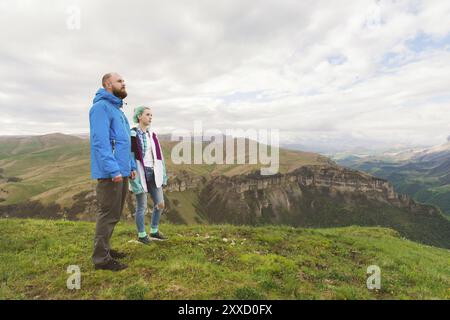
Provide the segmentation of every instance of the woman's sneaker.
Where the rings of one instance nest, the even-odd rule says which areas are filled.
[[[147,234],[145,237],[138,237],[138,241],[144,244],[146,244],[146,245],[151,243],[151,239],[150,239]]]
[[[150,234],[150,238],[153,240],[161,241],[168,240],[168,238],[163,235],[163,234],[158,231],[159,232],[153,233]]]

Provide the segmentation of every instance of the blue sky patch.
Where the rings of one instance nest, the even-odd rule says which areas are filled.
[[[327,57],[327,61],[332,65],[341,65],[347,62],[347,60],[348,60],[346,56],[339,54],[338,55],[334,55]]]
[[[407,41],[406,42],[407,47],[411,50],[417,53],[433,49],[450,50],[450,33],[443,37],[433,37],[432,35],[421,32],[421,33],[417,34],[415,38]]]

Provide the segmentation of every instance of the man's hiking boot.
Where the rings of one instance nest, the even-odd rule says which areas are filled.
[[[126,257],[126,254],[113,249],[110,249],[109,254],[110,252],[110,256],[114,259],[121,259]]]
[[[102,270],[119,271],[127,268],[128,266],[117,261],[113,259],[104,264],[94,266],[95,270]]]

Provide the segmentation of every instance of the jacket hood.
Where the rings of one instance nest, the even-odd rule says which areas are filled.
[[[95,103],[101,100],[105,100],[109,102],[115,106],[119,108],[120,107],[123,105],[123,100],[115,96],[109,92],[104,89],[105,88],[100,88],[96,93],[96,94],[93,101]]]

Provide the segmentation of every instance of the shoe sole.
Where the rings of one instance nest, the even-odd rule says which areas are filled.
[[[150,237],[151,240],[158,241],[166,241],[169,239],[162,239]]]

